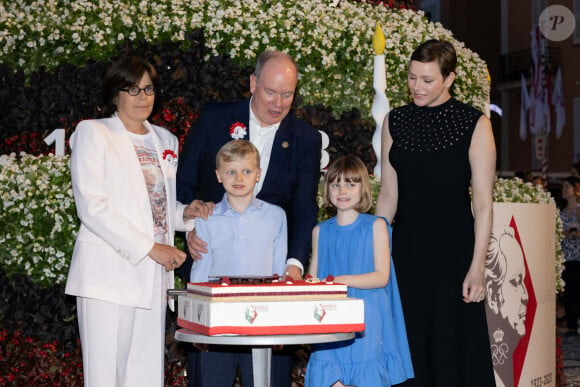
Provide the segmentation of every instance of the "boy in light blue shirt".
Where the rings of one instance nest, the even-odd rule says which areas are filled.
[[[256,198],[254,194],[254,188],[261,175],[259,152],[252,143],[244,140],[233,140],[222,146],[216,156],[216,174],[218,181],[222,183],[226,192],[207,220],[196,218],[195,229],[198,237],[207,242],[209,251],[203,255],[201,259],[194,262],[191,271],[191,282],[207,282],[210,277],[218,276],[239,277],[243,276],[260,277],[270,276],[277,274],[283,277],[286,264],[287,248],[287,230],[286,217],[284,209]],[[227,346],[210,346],[209,349],[198,345],[199,352],[190,352],[188,356],[190,385],[203,387],[222,386],[232,386],[237,367],[241,368],[242,385],[253,385],[252,356],[249,349]]]
[[[216,174],[218,181],[222,183],[226,192],[223,198],[215,207],[211,216],[206,221],[201,218],[196,219],[195,228],[197,236],[208,243],[208,252],[192,265],[191,282],[207,282],[209,277],[220,276],[239,277],[243,276],[262,277],[278,274],[283,277],[286,263],[287,247],[287,228],[285,212],[279,207],[255,198],[254,188],[261,174],[259,153],[252,143],[244,140],[233,140],[221,147],[216,156]]]

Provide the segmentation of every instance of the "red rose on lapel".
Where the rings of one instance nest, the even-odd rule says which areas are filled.
[[[168,149],[164,150],[162,155],[162,159],[169,163],[172,167],[176,168],[177,166],[177,157],[176,153],[172,150],[171,149]]]
[[[238,140],[244,138],[247,133],[247,129],[245,125],[243,123],[239,122],[234,122],[230,127],[230,134],[233,139]]]

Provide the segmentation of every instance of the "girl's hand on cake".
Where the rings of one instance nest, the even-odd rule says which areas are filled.
[[[156,243],[150,251],[148,255],[156,262],[164,266],[166,271],[171,271],[181,266],[186,258],[186,254],[182,251],[172,246]]]

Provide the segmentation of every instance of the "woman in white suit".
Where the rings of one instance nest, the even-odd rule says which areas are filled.
[[[176,201],[175,182],[178,147],[178,139],[166,129],[150,124],[147,120],[153,109],[158,82],[157,71],[147,61],[136,57],[126,57],[113,64],[106,74],[103,82],[104,118],[79,122],[70,142],[72,150],[70,165],[75,201],[81,225],[77,236],[65,292],[77,297],[77,308],[86,387],[103,386],[162,386],[164,381],[164,353],[165,315],[167,303],[166,289],[173,287],[173,270],[182,264],[187,255],[173,246],[174,230],[187,231],[192,230],[194,214],[200,214],[200,209],[193,206],[188,207]]]

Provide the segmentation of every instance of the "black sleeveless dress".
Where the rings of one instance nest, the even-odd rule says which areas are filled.
[[[464,303],[462,299],[462,284],[473,256],[474,229],[469,192],[471,174],[468,152],[473,132],[481,112],[454,99],[435,107],[419,107],[412,103],[393,110],[389,115],[389,127],[393,142],[388,159],[397,172],[398,192],[398,204],[393,227],[393,245],[392,256],[396,267],[412,358],[416,377],[402,385],[427,387],[431,386],[460,387],[495,386],[485,312],[483,303]]]

